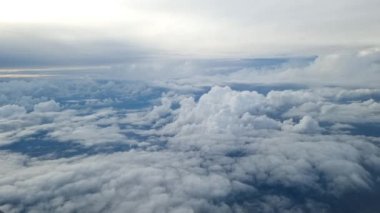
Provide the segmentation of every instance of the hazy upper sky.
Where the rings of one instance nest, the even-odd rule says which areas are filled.
[[[353,49],[379,45],[380,41],[380,16],[378,12],[380,0],[337,0],[333,1],[323,0],[318,1],[306,0],[238,0],[234,1],[220,0],[194,0],[190,1],[180,0],[68,0],[64,1],[52,0],[0,0],[0,61],[3,67],[14,67],[18,62],[20,66],[38,65],[83,64],[89,65],[119,62],[132,58],[150,55],[179,55],[201,57],[258,57],[314,55],[338,49]]]

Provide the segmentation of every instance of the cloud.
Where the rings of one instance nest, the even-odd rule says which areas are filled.
[[[53,100],[49,100],[51,101],[43,102],[39,103],[34,106],[34,112],[56,112],[60,110],[60,106],[59,103],[58,103]]]
[[[139,212],[277,212],[335,212],[339,211],[354,212],[363,204],[369,212],[379,207],[373,202],[379,193],[380,157],[379,138],[368,136],[364,133],[357,135],[351,133],[357,123],[362,121],[351,119],[343,109],[354,107],[358,117],[368,118],[376,112],[377,99],[370,99],[379,92],[375,89],[358,89],[333,87],[288,89],[273,90],[265,92],[232,89],[226,86],[215,86],[198,94],[192,91],[172,90],[162,94],[157,88],[140,85],[126,86],[126,82],[81,80],[75,81],[58,80],[48,81],[35,79],[3,82],[2,93],[9,103],[0,107],[1,140],[2,144],[0,162],[4,166],[0,168],[0,210],[8,212],[42,212],[46,211],[63,212],[79,211],[90,212],[123,212],[127,209]],[[72,143],[79,144],[89,150],[112,144],[117,148],[104,152],[85,152],[67,156],[55,157],[48,149],[45,154],[36,156],[25,151],[18,154],[12,146],[3,145],[31,142],[34,137],[54,147],[56,143],[65,144],[74,151],[79,148]],[[151,99],[148,103],[127,110],[123,104],[137,97]],[[319,110],[332,105],[332,110],[329,115],[331,124],[325,124],[327,115]],[[128,149],[122,149],[120,145],[128,145]],[[30,98],[25,99],[20,93]]]
[[[298,107],[294,107],[284,114],[284,116],[301,116],[309,114],[312,114],[317,117],[321,121],[334,122],[357,123],[379,123],[380,121],[378,114],[380,110],[379,103],[373,100],[374,99],[370,99],[362,102],[355,102],[347,104],[325,103],[318,103],[308,102],[303,104]]]
[[[378,0],[359,1],[347,0],[290,3],[278,0],[232,2],[221,0],[170,1],[165,0],[119,1],[87,0],[56,2],[37,0],[32,3],[24,0],[0,1],[0,76],[12,77],[33,76],[37,78],[0,79],[0,203],[0,212],[126,212],[241,212],[377,212],[380,207],[377,201],[380,194],[380,140],[378,130],[380,123],[380,91],[378,87],[380,65]]]
[[[291,57],[247,58],[235,58],[229,59],[219,58],[173,57],[152,57],[129,63],[122,63],[108,67],[107,72],[103,70],[95,70],[86,74],[95,78],[104,79],[120,79],[144,81],[165,87],[169,87],[174,89],[185,88],[195,88],[204,86],[240,84],[268,84],[272,85],[277,84],[320,87],[324,86],[353,87],[362,90],[359,92],[369,94],[375,92],[373,89],[377,89],[377,82],[380,77],[378,72],[380,58],[378,48],[376,46],[367,48],[359,48],[355,50],[334,50],[316,55],[311,57]],[[63,72],[57,74],[64,74],[73,76],[73,73]],[[343,93],[347,91],[337,91],[337,93]],[[359,94],[356,95],[363,97]]]
[[[205,56],[247,57],[252,56],[316,54],[329,50],[339,48],[353,48],[371,45],[379,45],[377,24],[379,19],[376,9],[380,4],[375,0],[369,0],[361,2],[355,0],[345,1],[340,0],[333,3],[325,0],[317,2],[303,2],[296,4],[290,4],[277,0],[254,2],[243,0],[236,2],[210,0],[174,3],[164,0],[156,1],[146,0],[138,2],[132,1],[109,1],[99,0],[90,2],[86,0],[76,1],[70,1],[54,4],[48,1],[42,0],[37,1],[32,4],[24,0],[14,2],[0,1],[2,28],[7,30],[6,24],[12,27],[25,25],[32,34],[41,32],[40,26],[44,26],[43,32],[49,39],[64,38],[71,40],[79,39],[96,41],[115,40],[125,41],[165,53]],[[65,34],[55,33],[68,28],[70,32]],[[30,10],[24,10],[18,6],[24,5]],[[92,63],[97,62],[94,56]],[[5,30],[8,34],[13,31]],[[220,6],[215,8],[215,3]],[[118,54],[112,54],[111,58]]]
[[[286,79],[299,78],[300,82],[302,80],[313,83],[324,82],[328,84],[332,84],[355,85],[353,86],[362,85],[366,85],[376,87],[375,81],[380,78],[378,71],[380,67],[379,61],[380,57],[380,50],[375,46],[374,48],[365,49],[355,52],[343,52],[332,54],[323,55],[317,58],[316,61],[304,70],[287,70],[279,76]]]
[[[110,65],[116,65],[122,63],[139,62],[143,56],[150,57],[155,50],[150,50],[138,43],[134,43],[125,39],[114,39],[110,38],[106,35],[100,36],[91,36],[95,34],[100,35],[101,32],[75,26],[68,26],[56,24],[7,24],[1,23],[0,28],[4,32],[0,37],[0,42],[3,47],[0,51],[0,60],[1,64],[0,69],[13,71],[14,70],[58,70],[62,71],[73,70],[87,71],[90,67],[93,70],[99,69],[104,71],[108,70]]]
[[[336,50],[326,53],[316,55],[316,58],[310,58],[300,62],[296,62],[298,58],[292,59],[288,59],[282,63],[278,63],[273,59],[268,66],[259,66],[252,64],[247,64],[241,67],[229,63],[221,65],[215,64],[214,68],[197,67],[198,71],[195,76],[190,76],[187,78],[180,78],[176,80],[177,84],[214,85],[234,83],[240,83],[250,84],[254,83],[271,84],[293,84],[313,86],[333,86],[365,88],[372,88],[377,89],[377,82],[380,77],[378,72],[380,64],[379,65],[380,58],[379,51],[377,47],[354,50],[346,50],[342,51]]]
[[[224,196],[229,190],[229,181],[220,175],[199,175],[192,172],[198,161],[194,159],[188,162],[183,154],[167,153],[131,153],[122,153],[105,156],[97,156],[84,159],[70,160],[59,160],[39,162],[28,168],[23,168],[17,176],[22,177],[15,186],[7,186],[13,178],[2,178],[1,197],[2,203],[12,203],[16,205],[1,205],[4,210],[11,212],[29,210],[33,212],[52,210],[59,212],[68,212],[80,209],[84,211],[105,211],[122,212],[126,209],[142,212],[150,212],[157,211],[161,212],[190,211],[195,208],[209,211],[228,209],[227,207],[221,207],[208,203],[208,198]],[[36,191],[31,188],[48,187],[43,191]],[[18,184],[23,185],[25,189],[15,190]],[[46,199],[50,200],[48,206],[41,203]],[[20,196],[30,194],[22,202]],[[173,158],[178,160],[183,159],[179,162],[173,161]],[[15,164],[19,169],[24,166]]]
[[[17,105],[6,105],[1,107],[0,108],[0,113],[1,117],[5,118],[10,117],[16,116],[21,114],[25,114],[26,112],[25,108],[22,107]]]
[[[318,121],[307,115],[303,117],[302,118],[298,124],[293,125],[293,121],[292,120],[288,120],[284,122],[284,124],[283,129],[286,130],[304,133],[313,133],[321,131],[322,129],[319,125]]]
[[[84,211],[104,211],[123,212],[126,208],[141,212],[204,211],[213,211],[230,212],[235,210],[248,211],[250,207],[260,212],[269,212],[276,208],[291,211],[311,208],[314,212],[319,210],[314,206],[309,206],[282,191],[281,187],[287,188],[302,196],[306,196],[318,203],[319,196],[331,193],[337,197],[344,192],[352,190],[357,191],[367,190],[375,179],[374,174],[364,169],[364,165],[371,166],[369,159],[378,159],[378,148],[366,142],[353,143],[321,142],[296,142],[284,137],[259,141],[250,141],[247,145],[238,144],[239,140],[235,141],[235,146],[247,149],[248,154],[239,158],[220,155],[217,148],[203,152],[180,152],[171,150],[156,152],[135,151],[88,157],[43,161],[35,159],[21,159],[13,154],[3,153],[5,160],[12,168],[0,178],[1,209],[11,212],[27,210],[32,212],[47,211],[67,212],[80,209]],[[276,199],[286,200],[287,205],[273,203]],[[245,194],[249,197],[228,201]],[[209,143],[208,139],[202,138],[202,143]],[[266,191],[269,186],[272,190]],[[330,206],[328,201],[325,205]]]

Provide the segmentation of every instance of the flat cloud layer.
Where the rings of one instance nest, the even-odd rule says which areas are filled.
[[[378,24],[380,20],[377,9],[380,5],[377,0],[337,0],[333,2],[325,0],[318,1],[286,2],[280,0],[260,1],[239,0],[233,2],[224,0],[190,1],[145,0],[141,1],[128,0],[118,1],[93,0],[59,1],[38,0],[31,2],[26,0],[2,1],[0,3],[0,43],[2,47],[0,54],[2,67],[8,68],[15,66],[22,67],[90,65],[128,63],[131,57],[140,56],[143,51],[145,57],[151,55],[183,55],[199,57],[226,57],[230,58],[255,57],[318,55],[340,49],[355,49],[380,45],[379,38],[380,33]]]

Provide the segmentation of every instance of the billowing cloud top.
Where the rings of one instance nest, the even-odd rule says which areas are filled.
[[[0,81],[0,210],[7,212],[123,212],[238,212],[361,212],[377,212],[380,207],[377,201],[380,193],[380,135],[378,131],[380,123],[380,89],[326,87],[320,88],[299,88],[288,85],[283,88],[256,85],[248,90],[242,89],[243,85],[217,86],[187,90],[179,90],[123,81],[82,79],[69,81],[60,79],[30,79]]]

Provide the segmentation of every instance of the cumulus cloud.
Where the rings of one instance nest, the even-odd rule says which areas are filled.
[[[36,162],[31,166],[25,167],[15,161],[14,166],[19,169],[20,173],[13,173],[11,177],[2,176],[0,193],[2,209],[10,212],[25,211],[38,212],[52,210],[59,212],[68,212],[80,210],[87,212],[92,211],[102,211],[123,212],[127,209],[132,211],[145,212],[190,212],[194,210],[215,211],[220,210],[225,212],[229,209],[227,205],[221,206],[209,203],[208,199],[223,197],[231,190],[230,182],[227,178],[217,174],[210,175],[199,173],[194,173],[198,168],[199,159],[188,159],[185,154],[165,153],[130,152],[108,155],[110,156],[97,156],[83,159],[59,160]],[[16,176],[22,177],[15,186],[9,186]],[[25,186],[20,192],[17,188],[19,184]],[[40,191],[41,186],[47,190]],[[28,193],[28,197],[20,198]]]
[[[303,117],[302,118],[299,122],[299,123],[294,125],[292,120],[286,120],[284,123],[283,129],[297,132],[306,133],[313,133],[321,131],[322,128],[319,125],[318,121],[307,115]]]
[[[174,212],[256,212],[260,213],[283,212],[379,212],[380,182],[380,91],[380,59],[378,17],[379,0],[358,1],[353,0],[286,2],[280,0],[256,1],[195,0],[191,1],[144,0],[138,1],[70,0],[59,2],[44,0],[27,1],[23,0],[0,1],[0,74],[9,78],[0,80],[0,212]]]
[[[43,112],[41,113],[48,112],[56,112],[60,110],[60,105],[53,100],[49,100],[51,101],[43,102],[39,103],[34,106],[34,112]]]
[[[315,58],[312,58],[301,63],[297,61],[297,57],[292,60],[288,58],[282,63],[276,63],[275,59],[272,59],[272,66],[262,66],[248,65],[241,67],[234,66],[234,63],[227,63],[222,65],[215,63],[214,70],[203,66],[197,67],[198,72],[194,72],[198,75],[186,77],[186,79],[180,78],[177,83],[201,85],[237,83],[244,83],[248,84],[255,83],[262,83],[271,84],[286,83],[317,86],[344,86],[357,87],[363,89],[363,92],[370,87],[376,89],[380,78],[379,71],[380,67],[379,62],[380,59],[379,50],[376,46],[371,48],[354,50],[343,50],[345,51],[334,50],[325,53],[317,54]],[[199,72],[200,69],[204,72]]]
[[[235,146],[247,150],[246,155],[239,157],[224,155],[218,151],[218,147],[200,152],[181,152],[170,150],[155,152],[136,151],[95,156],[91,157],[42,161],[35,159],[24,159],[9,153],[3,153],[3,158],[9,167],[0,179],[1,208],[9,212],[28,211],[35,212],[48,211],[67,212],[79,210],[86,211],[105,211],[122,212],[126,209],[145,212],[188,212],[217,211],[226,212],[255,210],[259,212],[270,212],[277,208],[285,211],[304,210],[317,211],[323,209],[309,203],[325,202],[322,207],[327,208],[331,203],[323,201],[323,196],[332,196],[336,200],[343,192],[369,190],[371,185],[376,184],[376,174],[365,169],[368,166],[379,169],[378,147],[364,141],[341,143],[331,141],[321,142],[316,141],[304,142],[299,139],[278,137],[260,141],[250,141],[244,145],[235,137]],[[300,196],[307,196],[309,201],[298,201],[280,188],[291,190]],[[286,205],[275,202],[286,199]],[[199,138],[204,143],[209,143],[209,139]],[[185,142],[192,143],[189,137]]]
[[[308,86],[319,87],[323,86],[356,87],[357,97],[369,96],[378,94],[377,82],[380,78],[379,73],[379,62],[380,58],[378,48],[373,47],[371,48],[360,48],[352,50],[334,50],[309,57],[289,57],[285,56],[280,58],[276,57],[260,58],[237,58],[227,59],[219,58],[173,57],[153,57],[137,61],[107,66],[107,68],[89,70],[75,73],[66,71],[49,71],[49,74],[54,74],[68,76],[72,78],[73,76],[80,77],[83,73],[94,78],[114,80],[121,80],[119,79],[144,81],[172,89],[193,90],[203,86],[238,84],[294,84],[300,86]],[[335,90],[339,94],[344,98],[346,90]],[[46,71],[34,71],[38,74],[46,74]],[[369,52],[364,55],[363,52]]]
[[[329,103],[325,103],[307,102],[297,107],[291,109],[283,116],[301,116],[311,114],[317,117],[321,121],[334,122],[357,123],[379,123],[380,120],[379,115],[380,110],[379,103],[371,99],[361,102],[354,102],[346,104]]]
[[[20,115],[25,114],[26,112],[25,108],[17,105],[6,105],[1,107],[0,108],[0,116],[4,118]]]
[[[330,84],[334,84],[352,85],[356,86],[360,85],[364,85],[376,87],[377,86],[377,82],[380,76],[378,71],[380,67],[379,60],[380,56],[380,52],[378,48],[371,48],[357,51],[339,52],[331,54],[323,55],[317,58],[315,62],[311,64],[311,66],[304,70],[287,70],[279,76],[289,81],[293,78],[298,78],[308,82],[315,83],[324,82]]]
[[[119,127],[114,124],[112,119],[108,119],[114,112],[111,110],[101,110],[90,115],[79,115],[84,111],[68,110],[60,111],[60,107],[58,103],[52,100],[51,101],[38,103],[34,107],[34,111],[27,113],[24,107],[13,105],[6,105],[0,108],[0,112],[5,115],[0,121],[0,125],[2,129],[0,132],[1,144],[8,144],[19,140],[28,137],[45,132],[48,132],[46,136],[59,141],[73,141],[87,145],[92,145],[96,144],[117,142],[126,139]]]
[[[0,169],[0,210],[8,212],[43,212],[47,211],[64,212],[80,211],[87,212],[122,212],[126,209],[139,212],[319,212],[356,212],[362,203],[369,212],[379,207],[373,202],[379,193],[380,157],[379,138],[350,132],[364,120],[352,119],[344,109],[354,107],[358,117],[369,118],[376,114],[378,101],[372,98],[379,92],[375,89],[325,88],[308,88],[273,90],[266,93],[256,91],[236,90],[226,86],[214,86],[202,93],[170,91],[156,96],[149,92],[156,89],[142,86],[139,92],[112,81],[91,81],[83,80],[83,84],[54,82],[62,86],[62,90],[54,90],[43,98],[37,99],[43,91],[27,90],[30,102],[23,104],[18,97],[8,92],[4,93],[11,103],[0,107],[1,146]],[[57,158],[49,156],[49,152],[41,157],[30,155],[27,151],[17,154],[9,144],[16,144],[21,140],[34,137],[38,133],[43,133],[42,139],[50,139],[46,143],[79,144],[89,149],[106,144],[130,144],[127,150],[117,149],[102,153],[85,153]],[[152,102],[130,109],[119,105],[123,95],[130,96],[129,100],[146,93]],[[48,88],[53,86],[42,80],[8,82],[8,84],[33,89],[36,83]],[[82,97],[93,98],[100,101],[100,105],[88,101],[81,104]],[[330,106],[329,114],[322,113],[322,109]],[[67,100],[67,94],[74,95]],[[373,117],[372,123],[379,122]],[[111,97],[110,101],[102,101]]]

